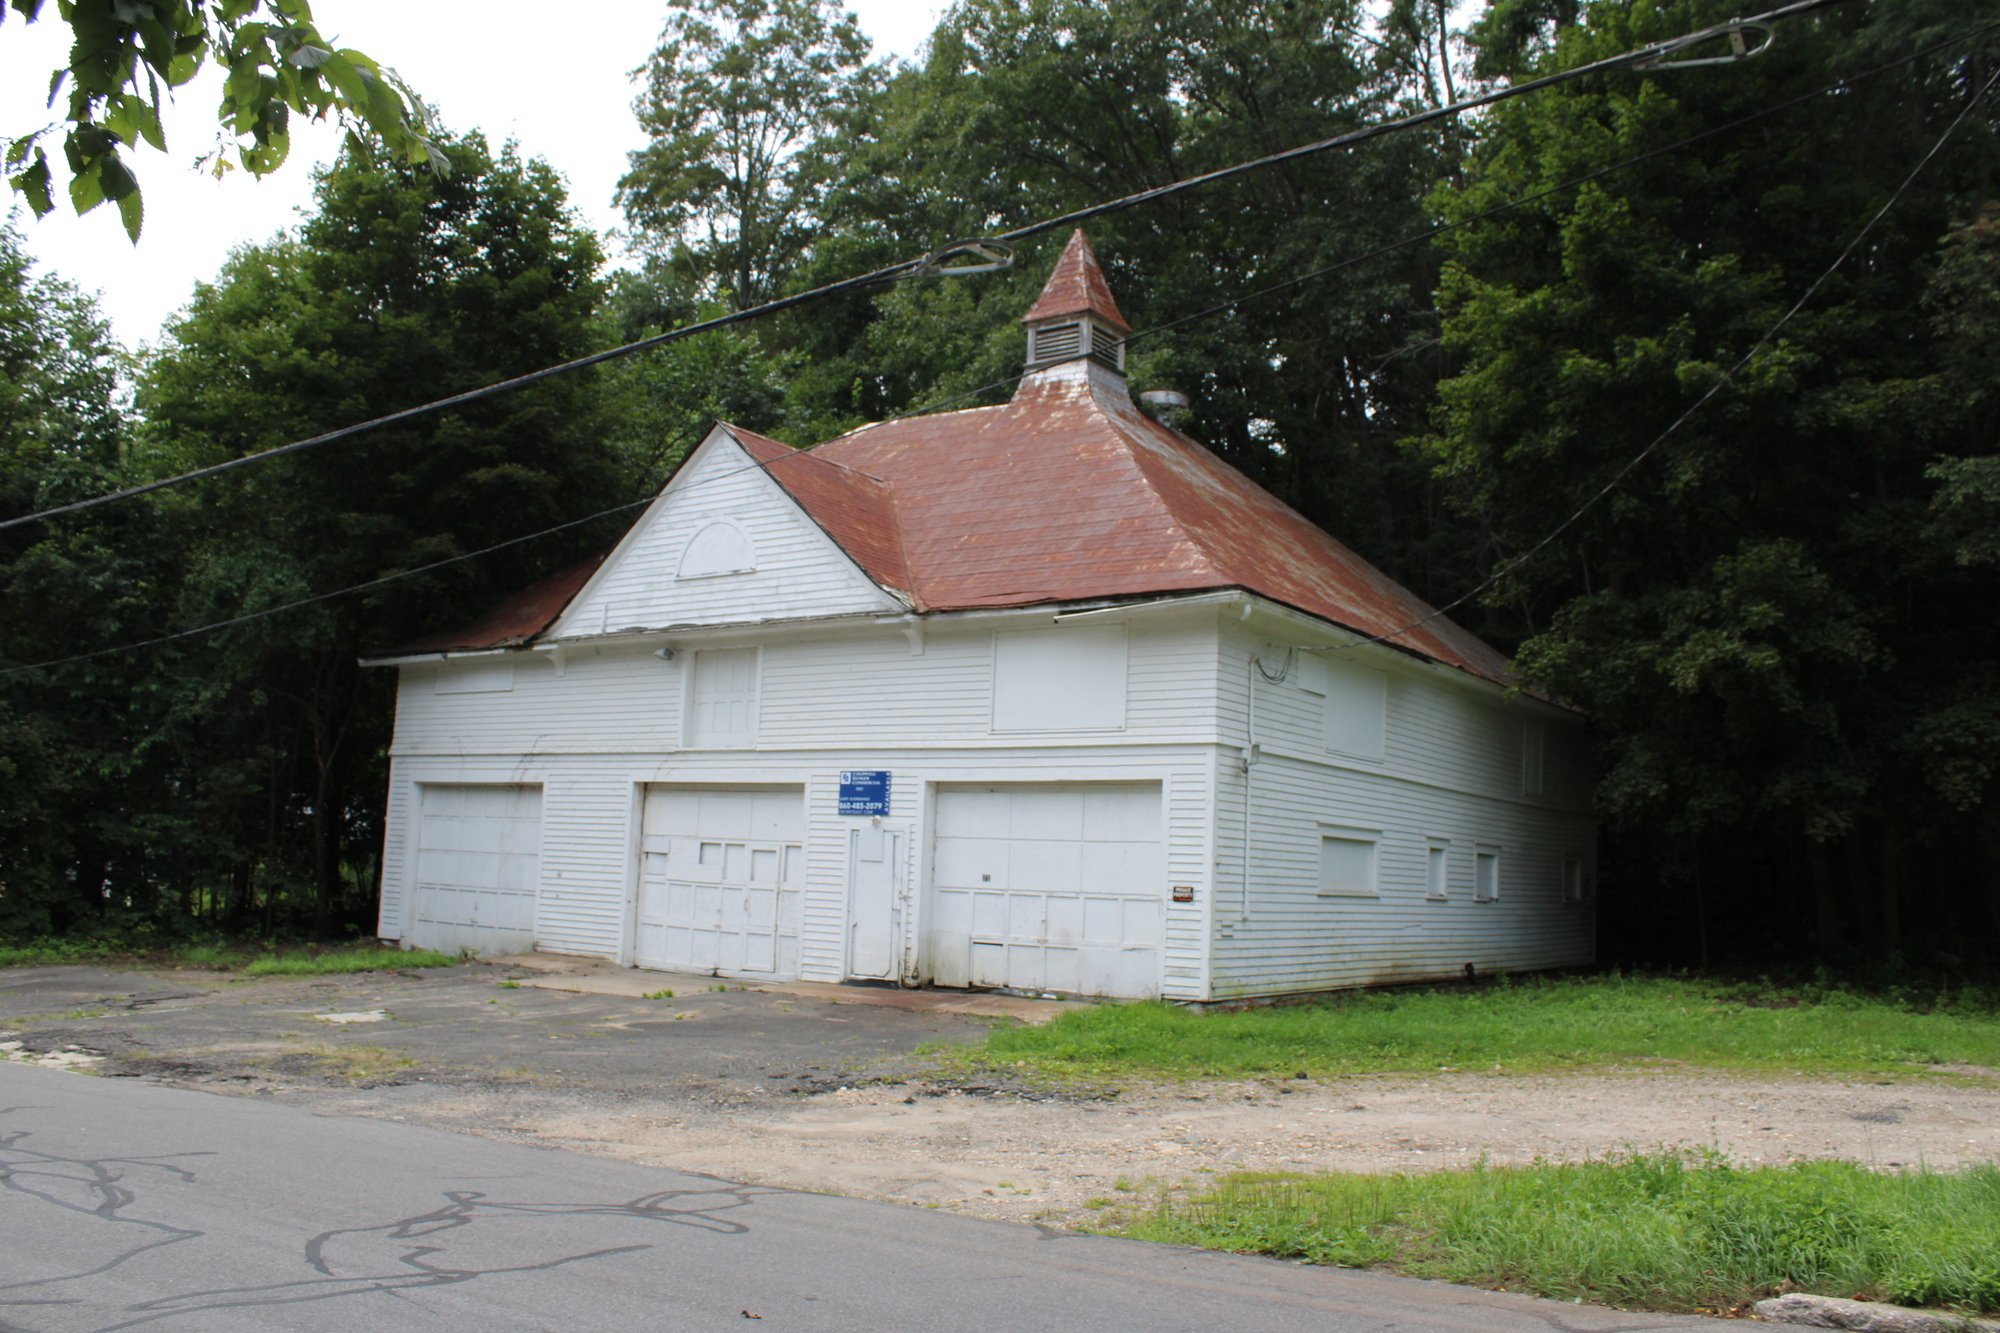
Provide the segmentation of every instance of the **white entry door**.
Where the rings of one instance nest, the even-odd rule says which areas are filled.
[[[635,960],[639,966],[722,975],[788,978],[796,977],[801,895],[803,884],[804,799],[802,788],[708,791],[654,786],[646,790],[642,820],[642,861],[638,897]]]
[[[1164,864],[1160,786],[1156,783],[1053,783],[942,787],[938,790],[927,943],[931,978],[942,986],[991,986],[1132,998],[1158,995]]]
[[[848,976],[859,979],[898,980],[903,936],[903,907],[905,899],[908,833],[903,827],[861,822],[848,829]]]
[[[406,943],[453,954],[468,950],[487,955],[527,951],[534,947],[543,790],[537,785],[425,784],[421,785],[416,882]]]

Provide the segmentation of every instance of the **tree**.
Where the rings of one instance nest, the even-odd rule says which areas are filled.
[[[1099,4],[1076,0],[973,0],[952,10],[935,32],[923,68],[899,73],[868,116],[856,116],[822,240],[795,279],[801,285],[899,260],[953,238],[985,235],[1371,124],[1430,99],[1409,35],[1434,43],[1430,27],[1380,32],[1362,7],[1344,0]],[[1422,421],[1436,375],[1433,259],[1419,246],[1132,344],[1134,384],[1183,389],[1196,401],[1185,427],[1252,476],[1420,589],[1450,584],[1449,570],[1468,561],[1434,525],[1439,510],[1431,478],[1397,443]],[[1268,169],[1087,224],[1127,315],[1138,328],[1175,321],[1408,237],[1430,224],[1421,196],[1455,159],[1450,136],[1410,133]],[[770,340],[800,360],[789,406],[795,440],[982,389],[1003,399],[1020,367],[1019,320],[1068,232],[1029,242],[1010,274],[961,282],[916,282],[773,322]]]
[[[1976,342],[1996,306],[1990,243],[1969,222],[1987,194],[1996,126],[1979,89],[1998,52],[1988,36],[1862,81],[1851,88],[1454,233],[1442,287],[1445,347],[1457,364],[1425,447],[1509,557],[1562,530],[1499,585],[1493,616],[1535,687],[1589,710],[1604,742],[1599,801],[1634,861],[1698,869],[1700,848],[1738,868],[1737,924],[1767,932],[1809,919],[1823,954],[1861,937],[1896,945],[1910,918],[1933,936],[2000,923],[1957,887],[1982,878],[1971,852],[2000,816],[2000,783],[1990,762],[2000,678],[2000,632],[1981,608],[2000,603],[1999,571],[1963,556],[1945,529],[1992,452],[1990,348]],[[1759,60],[1708,70],[1602,76],[1503,105],[1487,121],[1467,185],[1440,200],[1458,218],[1744,116],[1993,17],[1990,2],[1939,17],[1910,2],[1791,20]],[[1546,68],[1575,65],[1728,16],[1709,4],[1602,0],[1558,36]],[[1767,333],[1970,102],[1971,120],[1816,298],[1710,403],[1656,447],[1653,441]],[[1650,448],[1603,504],[1585,503]]]
[[[444,179],[366,146],[351,148],[318,185],[318,209],[295,238],[238,252],[215,285],[203,287],[142,372],[137,403],[148,419],[148,464],[161,471],[257,451],[344,422],[367,419],[571,359],[592,349],[599,249],[568,211],[556,173],[472,135],[445,143],[457,169]],[[197,623],[357,585],[586,516],[624,499],[619,464],[599,427],[594,376],[581,373],[238,472],[172,502],[193,543],[178,612]],[[611,533],[583,529],[223,632],[208,640],[216,674],[231,696],[216,707],[216,743],[229,754],[262,756],[264,770],[236,813],[247,861],[280,869],[307,896],[319,927],[360,914],[374,887],[366,869],[378,844],[392,681],[356,666],[359,657],[481,608]]]
[[[167,149],[160,119],[161,88],[186,86],[207,63],[227,71],[217,118],[224,132],[237,140],[240,165],[258,176],[278,169],[289,153],[291,115],[350,117],[405,163],[448,167],[421,100],[392,73],[358,50],[333,48],[320,37],[308,0],[57,0],[61,19],[75,35],[68,66],[53,73],[48,91],[51,105],[67,83],[65,154],[69,171],[68,194],[78,214],[108,200],[118,207],[127,232],[136,243],[144,219],[139,184],[120,149],[136,149],[142,140],[161,152]],[[4,156],[10,184],[40,216],[53,210],[55,180],[39,130],[10,141]],[[23,22],[37,22],[46,0],[8,0]],[[227,169],[217,150],[215,169]]]
[[[671,6],[660,44],[644,67],[646,90],[633,104],[649,143],[630,155],[631,169],[619,184],[619,201],[638,236],[671,255],[675,273],[696,294],[720,297],[739,310],[765,301],[813,243],[821,199],[830,178],[821,142],[840,133],[853,109],[871,96],[883,70],[867,60],[869,45],[853,17],[831,0],[679,0]]]

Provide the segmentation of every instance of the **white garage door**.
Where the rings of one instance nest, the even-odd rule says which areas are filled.
[[[939,788],[928,937],[932,978],[940,985],[996,986],[1132,998],[1158,995],[1163,863],[1160,786],[1156,784],[1063,783]]]
[[[802,788],[716,791],[650,787],[645,796],[635,959],[640,966],[720,975],[789,978],[796,977],[803,866],[804,798]]]
[[[422,784],[417,875],[412,924],[406,936],[409,944],[454,953],[467,950],[486,955],[527,951],[534,946],[542,797],[541,787],[533,785]]]

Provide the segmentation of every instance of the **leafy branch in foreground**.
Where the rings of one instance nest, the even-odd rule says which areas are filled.
[[[334,49],[320,34],[306,0],[57,0],[58,14],[74,35],[68,65],[53,72],[48,90],[52,108],[67,85],[64,144],[70,202],[80,215],[109,200],[118,208],[127,233],[136,243],[144,217],[139,182],[119,150],[145,143],[165,152],[166,142],[160,114],[162,90],[184,86],[210,62],[226,72],[217,149],[207,159],[218,173],[230,168],[223,154],[232,135],[242,167],[259,176],[275,171],[289,155],[291,115],[322,119],[333,114],[372,131],[398,159],[442,172],[450,165],[432,136],[429,113],[420,99],[392,72],[358,49]],[[55,174],[41,140],[57,127],[55,122],[7,142],[4,157],[9,183],[41,217],[54,209]],[[46,0],[8,0],[25,23],[38,21]]]

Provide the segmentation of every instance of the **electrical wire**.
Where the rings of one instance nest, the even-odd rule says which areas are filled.
[[[1315,652],[1338,652],[1369,644],[1390,641],[1434,621],[1500,582],[1540,553],[1631,476],[1639,466],[1729,384],[1748,364],[1803,308],[1899,202],[1924,169],[2000,81],[2000,70],[1995,70],[1884,203],[1796,301],[1707,390],[1571,514],[1519,556],[1505,564],[1460,597],[1397,629],[1344,644],[1307,648]]]
[[[939,257],[981,244],[1006,243],[1151,202],[1235,176],[1416,127],[1590,75],[1660,63],[1665,56],[1726,36],[1848,2],[1844,0],[1796,0],[1752,18],[1716,25],[1589,64],[1213,171],[1032,223],[978,243],[956,242],[914,259],[668,331],[550,367],[197,470],[0,521],[0,531],[150,493],[355,436],[368,431],[530,387],[536,383],[699,334],[754,320],[814,301],[911,276],[937,272]]]
[[[1998,22],[1955,37],[1807,93],[1664,146],[1568,180],[1543,190],[1426,230],[1366,253],[1255,291],[1195,313],[1128,334],[1127,342],[1164,333],[1193,322],[1213,316],[1341,270],[1430,239],[1449,231],[1505,213],[1686,147],[1691,144],[1740,127],[1830,93],[1843,90],[1895,67],[1912,62],[1945,47],[1980,36],[2000,28]],[[1740,369],[1797,311],[1881,219],[1965,117],[1965,111],[1933,147],[1911,175],[1828,270],[1786,315],[1700,400],[1635,458],[1597,494],[1561,525],[1516,561],[1500,570],[1461,597],[1390,633],[1357,640],[1348,644],[1304,649],[1316,652],[1339,651],[1364,644],[1390,640],[1439,618],[1491,586],[1551,542],[1614,488],[1651,452]],[[46,661],[0,669],[0,678],[32,671],[71,665],[100,657],[152,647],[278,614],[288,610],[315,604],[486,555],[496,551],[592,522],[607,516],[652,503],[656,495],[649,496],[595,514],[484,548],[331,592],[317,595],[233,618],[142,641]],[[931,415],[953,403],[980,396],[1019,383],[1026,371],[1004,379],[890,418],[877,425],[915,415]],[[809,454],[812,450],[799,450],[794,453],[728,470],[695,484],[718,482],[752,471],[769,471],[774,464]]]

